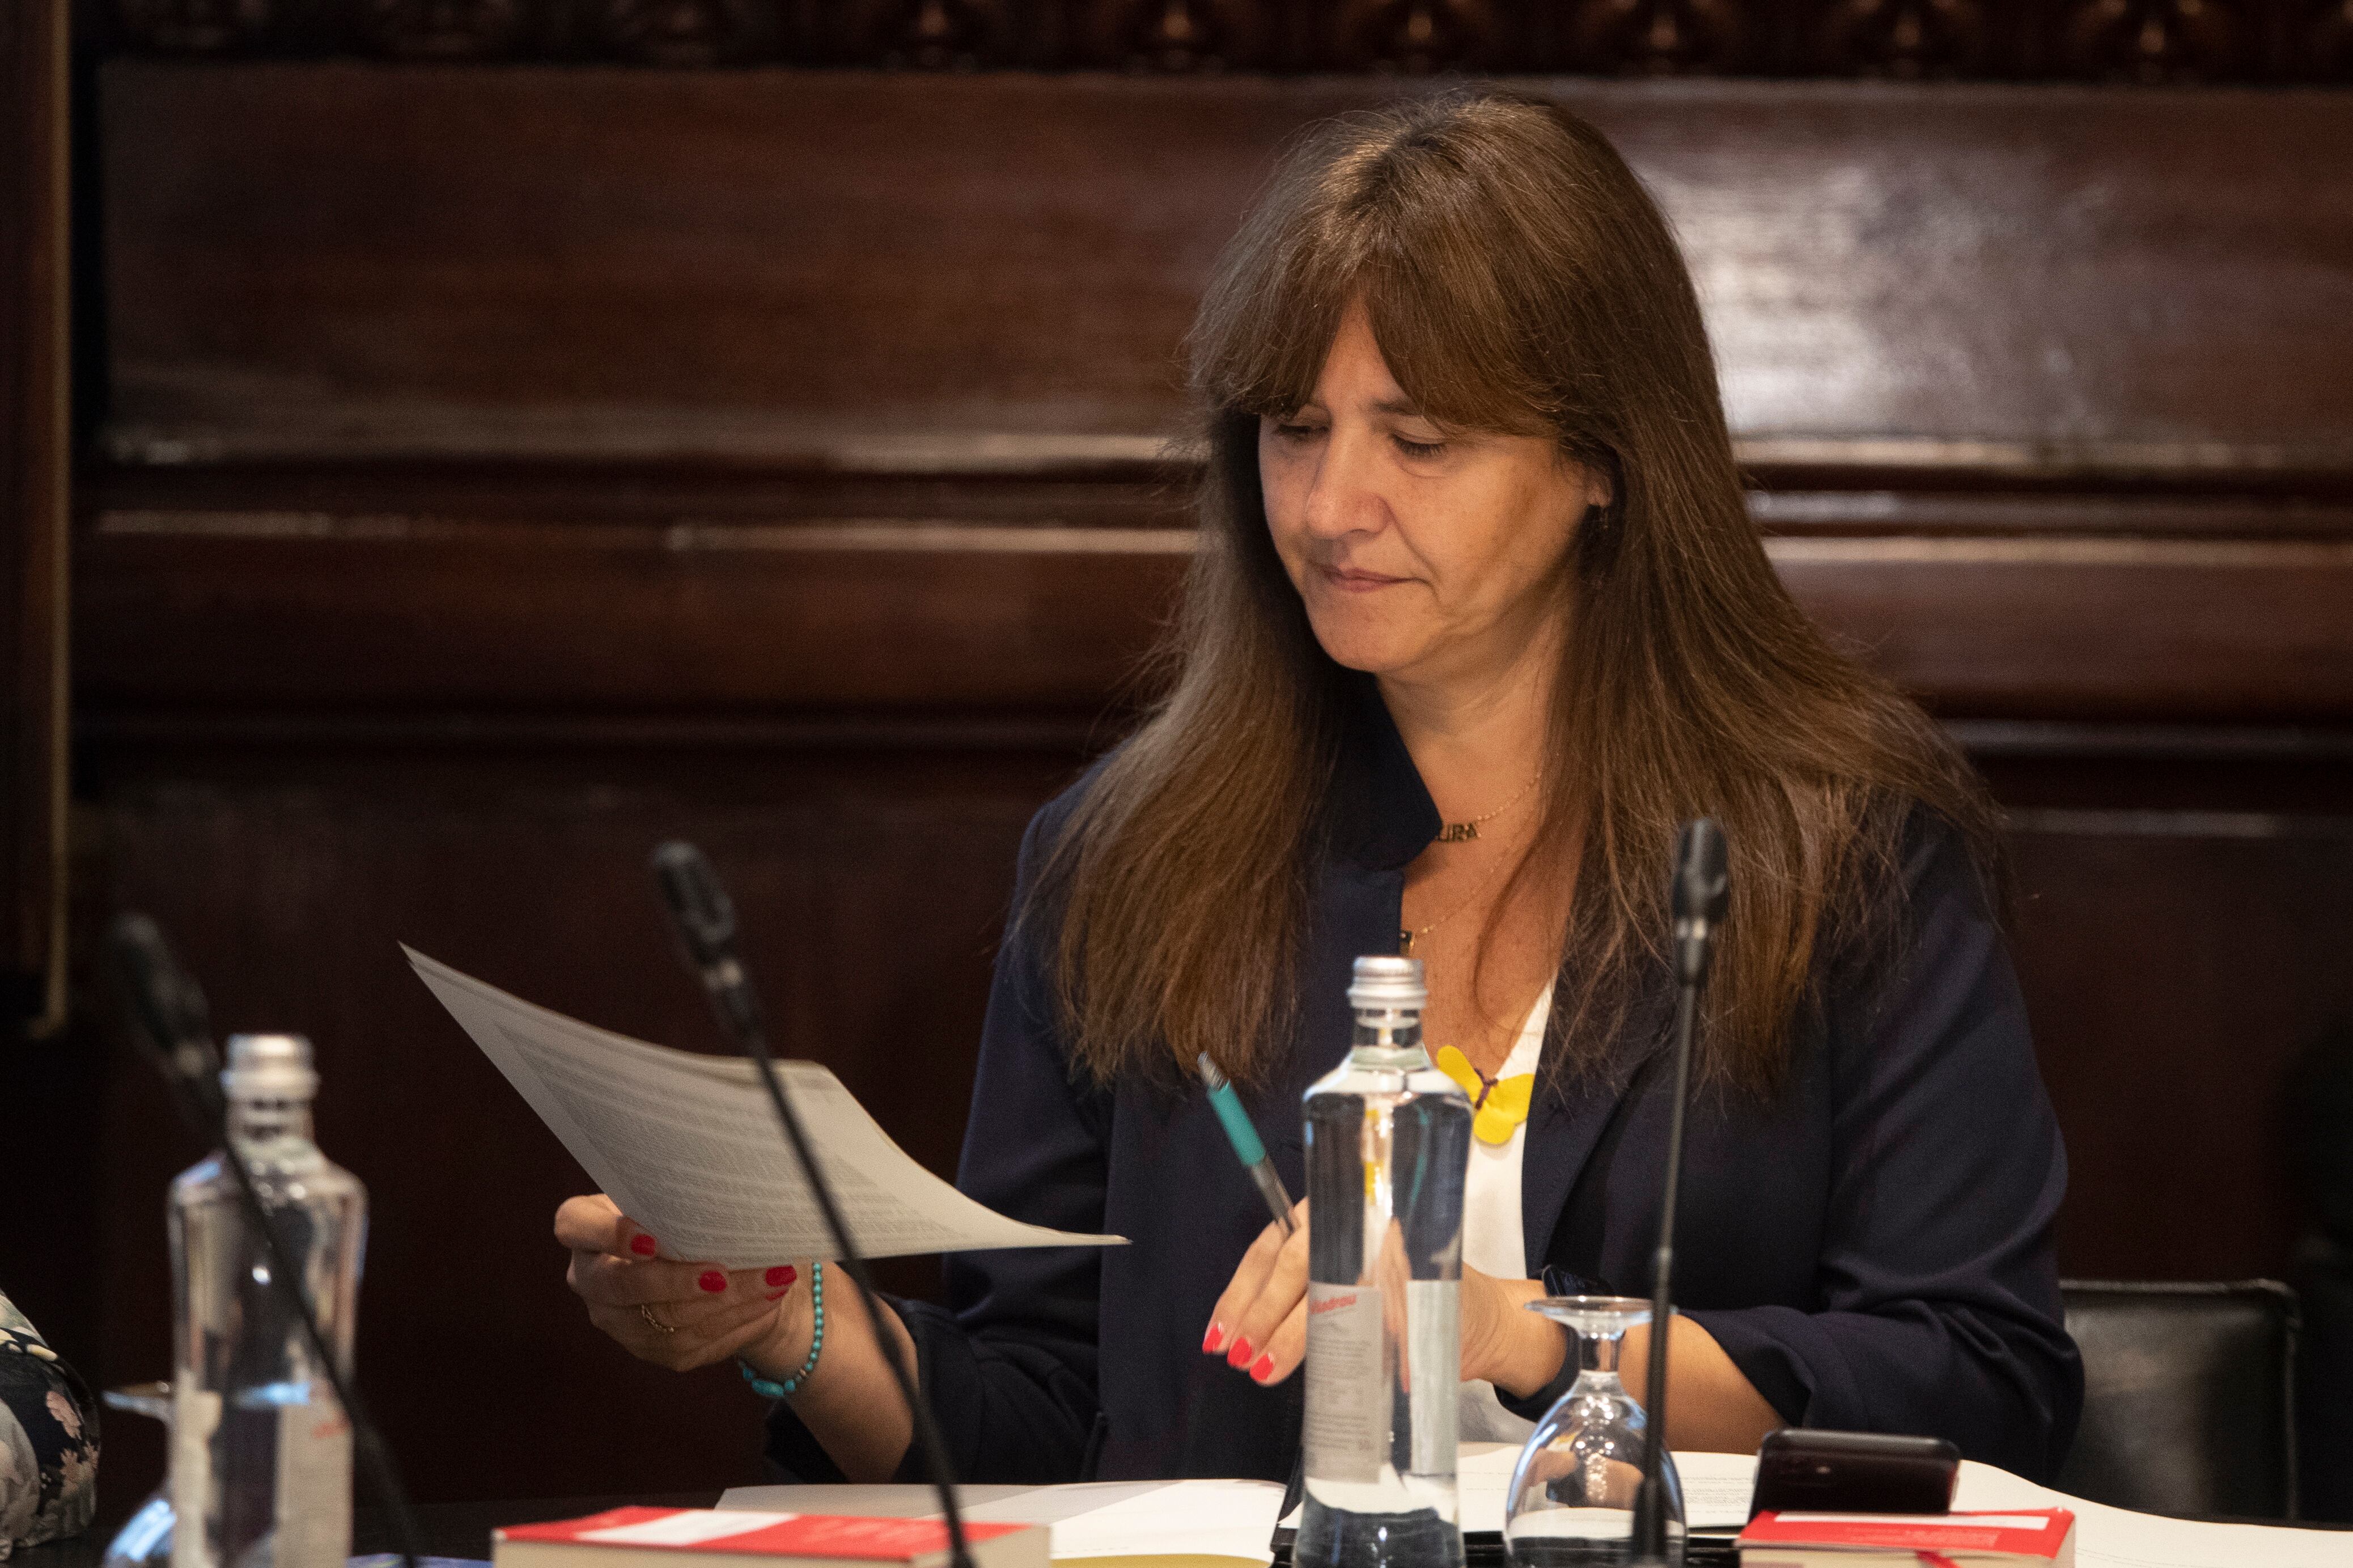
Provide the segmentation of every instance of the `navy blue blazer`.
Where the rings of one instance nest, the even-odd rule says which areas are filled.
[[[1968,1456],[2047,1482],[2063,1460],[2081,1405],[2081,1365],[2063,1323],[2052,1239],[2066,1165],[2008,954],[1960,843],[1921,816],[1905,868],[1907,951],[1875,977],[1824,970],[1822,1004],[1798,1027],[1786,1083],[1769,1101],[1702,1096],[1688,1124],[1676,1298],[1790,1424],[1947,1436]],[[1129,1081],[1097,1089],[1073,1073],[1050,1003],[1051,936],[1032,923],[999,952],[957,1185],[995,1210],[1039,1226],[1127,1237],[1126,1247],[976,1252],[946,1259],[947,1305],[900,1301],[957,1477],[974,1482],[1203,1476],[1286,1479],[1297,1450],[1302,1379],[1267,1389],[1198,1350],[1214,1303],[1267,1215],[1202,1095]],[[1301,1096],[1347,1048],[1346,983],[1356,954],[1395,952],[1405,868],[1438,833],[1440,819],[1382,704],[1359,702],[1334,786],[1329,845],[1313,887],[1298,1024],[1271,1083],[1246,1100],[1287,1185],[1303,1191]],[[1528,1278],[1550,1263],[1627,1294],[1649,1293],[1669,1099],[1662,1065],[1670,999],[1662,991],[1614,1044],[1611,1069],[1538,1096],[1527,1126],[1522,1198]],[[781,1402],[769,1420],[769,1457],[782,1473],[816,1481],[839,1473]],[[1022,847],[1016,909],[1079,791],[1085,780],[1035,817]],[[1556,1388],[1514,1404],[1531,1417],[1550,1405]],[[912,1447],[902,1478],[922,1479]]]

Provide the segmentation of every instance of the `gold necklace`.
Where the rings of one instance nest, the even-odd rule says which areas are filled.
[[[1536,789],[1543,776],[1540,770],[1523,789],[1501,805],[1485,814],[1462,822],[1442,824],[1435,843],[1461,843],[1479,839],[1478,825],[1488,822],[1512,809]],[[1433,921],[1418,928],[1399,927],[1399,956],[1412,957],[1415,941],[1427,935],[1472,904],[1483,893],[1506,858],[1501,856],[1464,899]]]
[[[1459,902],[1436,920],[1418,928],[1399,928],[1399,956],[1413,957],[1413,944],[1419,938],[1425,936],[1477,901],[1494,879],[1507,857],[1500,856],[1470,892]]]
[[[1492,870],[1466,898],[1438,919],[1419,928],[1399,928],[1399,957],[1413,957],[1413,944],[1419,938],[1427,935],[1476,900],[1493,877]]]
[[[1523,789],[1501,805],[1483,815],[1461,822],[1443,823],[1435,841],[1440,843],[1460,843],[1479,839],[1478,826],[1510,810],[1533,793],[1541,782],[1542,775],[1540,770]]]

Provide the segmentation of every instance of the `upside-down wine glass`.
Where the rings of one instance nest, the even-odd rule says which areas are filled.
[[[1544,1298],[1525,1303],[1525,1308],[1561,1323],[1574,1333],[1579,1371],[1574,1384],[1549,1410],[1525,1443],[1510,1481],[1504,1526],[1505,1551],[1514,1568],[1595,1568],[1630,1562],[1635,1503],[1642,1474],[1646,1415],[1626,1394],[1618,1371],[1622,1341],[1629,1329],[1649,1321],[1653,1305],[1649,1300],[1593,1296]],[[1662,1451],[1669,1563],[1684,1562],[1684,1510],[1679,1476],[1672,1454]]]
[[[172,1557],[175,1519],[168,1468],[164,1480],[113,1537],[107,1549],[101,1568],[167,1568]],[[168,1434],[171,1422],[170,1384],[158,1382],[106,1390],[100,1398],[111,1408],[150,1416],[164,1423]]]

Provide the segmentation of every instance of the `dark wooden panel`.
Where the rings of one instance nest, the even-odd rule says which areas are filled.
[[[2308,1213],[2291,1185],[2286,1146],[2288,1069],[2300,1056],[2353,1025],[2353,815],[2319,818],[2091,811],[2025,813],[2013,839],[2021,891],[2015,944],[2044,1072],[2069,1143],[2071,1190],[2060,1228],[2063,1268],[2077,1277],[2203,1279],[2283,1276]]]
[[[660,781],[599,782],[566,767],[360,760],[289,769],[283,753],[222,769],[176,766],[153,782],[121,778],[105,795],[105,909],[142,908],[160,919],[208,988],[220,1028],[290,1027],[314,1037],[323,1078],[318,1124],[322,1145],[369,1184],[373,1214],[358,1359],[364,1384],[420,1499],[641,1492],[757,1480],[758,1409],[730,1364],[681,1379],[633,1363],[584,1321],[548,1229],[555,1204],[587,1179],[405,967],[400,940],[550,1005],[650,1039],[721,1049],[700,993],[674,959],[644,865],[654,843],[681,834],[703,843],[742,906],[748,949],[786,1050],[828,1062],[911,1153],[951,1176],[963,1128],[982,1001],[1019,834],[1033,806],[1069,777],[1075,759],[1055,754],[874,758],[838,752],[819,757],[671,754]],[[84,1161],[108,1223],[79,1260],[99,1274],[100,1324],[70,1323],[91,1376],[115,1382],[156,1374],[166,1365],[168,1297],[161,1195],[173,1170],[193,1159],[143,1066],[110,1048],[101,1160]],[[934,1293],[935,1260],[886,1266],[893,1288]],[[109,1486],[141,1484],[126,1468]]]
[[[373,709],[695,712],[771,709],[891,710],[1096,709],[1103,704],[1166,610],[1190,538],[1180,532],[865,525],[818,529],[433,531],[406,524],[378,538],[361,531],[180,539],[101,531],[87,553],[84,696],[95,707],[276,706],[347,713]]]
[[[2192,541],[1896,539],[1774,541],[1772,556],[1800,603],[1820,623],[1935,708],[1951,715],[2237,721],[2353,717],[2353,544]]]
[[[1098,710],[1117,697],[1172,596],[1191,537],[1180,530],[988,528],[892,523],[783,526],[552,528],[272,514],[103,513],[85,552],[81,692],[99,714],[205,710],[718,712],[819,709]],[[1778,538],[1767,545],[1801,603],[1831,630],[1942,711],[1971,717],[2353,720],[2353,541]]]
[[[2213,724],[1963,721],[1948,726],[2000,801],[2012,810],[2259,814],[2277,817],[2353,817],[2353,728]]]
[[[286,455],[694,458],[849,469],[1137,462],[1174,426],[1176,348],[1206,269],[1286,136],[1303,122],[1401,89],[1333,80],[524,72],[311,65],[189,67],[120,60],[103,76],[115,455],[170,464]],[[1943,466],[2005,472],[2352,471],[2353,100],[2343,96],[1728,84],[1617,87],[1543,82],[1615,136],[1673,216],[1708,303],[1734,422],[1758,462],[1880,470]]]

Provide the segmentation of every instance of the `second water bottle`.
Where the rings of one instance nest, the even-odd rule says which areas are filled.
[[[1456,1494],[1461,1240],[1472,1111],[1461,1089],[1431,1064],[1421,1041],[1421,1016],[1427,999],[1420,962],[1398,956],[1357,958],[1349,994],[1355,1026],[1348,1059],[1308,1090],[1304,1103],[1310,1230],[1303,1515],[1293,1551],[1298,1568],[1458,1568],[1463,1561]]]

